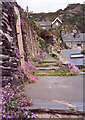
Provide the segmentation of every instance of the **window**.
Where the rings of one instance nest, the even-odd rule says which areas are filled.
[[[46,30],[46,27],[42,27],[42,29]]]
[[[58,24],[60,23],[56,22],[56,26],[60,25]]]

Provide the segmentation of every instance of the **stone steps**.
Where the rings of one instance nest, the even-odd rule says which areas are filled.
[[[45,66],[46,65],[51,66],[56,65],[56,63],[42,63],[41,65]]]
[[[45,63],[53,63],[54,62],[55,64],[56,60],[57,59],[46,59],[42,62]]]
[[[53,66],[51,67],[38,67],[35,69],[40,70],[52,70],[59,69],[61,67]]]
[[[37,71],[38,74],[41,75],[45,74],[49,74],[49,72],[53,72],[58,69],[60,69],[60,67],[54,65],[56,65],[56,59],[55,59],[49,55],[48,54],[42,64],[41,63],[39,67],[36,67]]]
[[[77,104],[76,103],[77,106],[70,104],[72,103],[69,104],[68,102],[53,100],[54,101],[50,100],[35,100],[34,99],[33,104],[34,105],[30,106],[29,105],[29,110],[36,111],[45,111],[43,112],[51,111],[52,112],[53,110],[54,113],[58,112],[56,113],[67,114],[72,114],[77,115],[75,114],[79,115],[82,115],[83,114],[83,110],[81,110],[81,107]],[[28,107],[24,107],[27,108],[28,108]]]

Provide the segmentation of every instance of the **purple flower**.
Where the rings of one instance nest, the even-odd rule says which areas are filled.
[[[3,118],[6,118],[6,116],[7,115],[3,114]]]
[[[30,115],[28,115],[27,118],[30,118]]]

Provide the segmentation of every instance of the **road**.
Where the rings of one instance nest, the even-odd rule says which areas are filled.
[[[83,75],[80,75],[76,76],[63,77],[57,76],[59,77],[53,76],[44,76],[38,77],[38,81],[34,84],[26,85],[25,87],[26,95],[27,93],[29,97],[30,96],[34,101],[38,100],[42,100],[46,101],[49,100],[47,101],[59,100],[70,103],[77,106],[80,109],[78,110],[83,110]],[[50,107],[50,106],[51,105],[47,106]]]

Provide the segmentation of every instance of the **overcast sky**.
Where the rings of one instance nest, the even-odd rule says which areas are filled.
[[[22,8],[26,9],[27,4],[28,5],[29,11],[33,11],[34,13],[45,12],[54,12],[60,9],[64,9],[68,4],[75,3],[79,3],[83,4],[83,3],[85,0],[16,0],[17,2]]]

